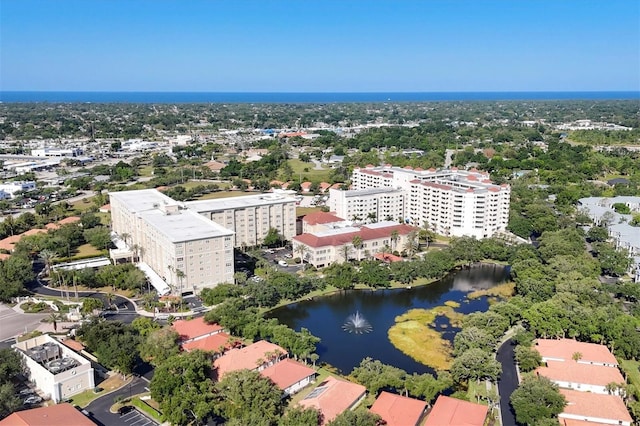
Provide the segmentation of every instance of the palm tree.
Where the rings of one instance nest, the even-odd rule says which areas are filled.
[[[41,259],[45,264],[45,271],[48,276],[50,272],[50,269],[54,260],[58,258],[58,254],[51,250],[45,249],[39,253],[40,260]]]
[[[392,245],[392,249],[395,250],[397,242],[398,242],[399,238],[399,233],[397,230],[393,230],[395,231],[392,231],[391,236],[390,235]]]
[[[429,222],[425,220],[423,225],[423,229],[420,232],[422,235],[426,243],[426,248],[428,249],[429,248],[429,244],[433,239],[433,231],[431,231]]]
[[[74,287],[75,292],[75,296],[76,302],[78,299],[78,295],[77,280],[77,276],[74,271],[72,276],[72,280]]]
[[[132,254],[131,263],[135,263],[135,260],[138,256],[138,252],[140,248],[141,247],[137,244],[132,244],[131,248]]]
[[[299,255],[300,259],[300,264],[302,265],[302,269],[304,272],[304,257],[308,250],[307,246],[302,244],[298,244],[295,248],[295,252]]]
[[[410,258],[414,255],[417,250],[418,246],[417,239],[417,231],[411,231],[407,236],[407,241],[404,248]]]
[[[349,259],[352,246],[350,244],[346,244],[341,248],[344,261],[345,262],[347,262]]]
[[[186,274],[180,269],[176,269],[175,272],[180,284],[180,295],[179,293],[180,301],[180,308],[182,311],[183,299],[182,295],[183,293],[183,281],[186,276]]]
[[[105,294],[105,297],[107,305],[107,309],[110,309],[112,306],[116,296],[115,295],[114,293],[109,292]]]
[[[361,259],[361,250],[364,244],[362,237],[359,235],[355,235],[352,240],[352,244],[355,249],[356,249],[357,255],[357,260],[360,261]]]
[[[124,232],[120,234],[120,237],[124,240],[125,244],[129,245],[128,244],[128,241],[131,236],[132,235],[126,232]]]
[[[52,323],[54,331],[55,332],[57,332],[57,325],[59,321],[63,320],[63,318],[59,313],[55,312],[52,312],[46,320],[48,322]]]

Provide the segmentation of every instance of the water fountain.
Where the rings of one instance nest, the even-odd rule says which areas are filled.
[[[356,313],[349,316],[346,321],[342,327],[343,330],[354,334],[361,334],[368,333],[372,331],[372,327],[370,323],[356,310]]]

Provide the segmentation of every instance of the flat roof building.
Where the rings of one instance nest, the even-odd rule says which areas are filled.
[[[183,204],[188,208],[234,232],[234,247],[252,247],[261,245],[271,228],[276,229],[287,241],[296,235],[296,202],[293,191],[276,190],[275,192],[261,194],[187,202]]]
[[[90,361],[86,359],[48,335],[42,335],[11,345],[24,359],[28,370],[30,379],[44,394],[55,402],[61,401],[84,391],[95,387],[94,371]]]
[[[130,247],[136,246],[140,261],[145,263],[167,283],[174,294],[197,293],[204,288],[211,287],[224,282],[233,282],[234,266],[233,243],[233,232],[180,205],[155,189],[110,193],[112,228],[120,237],[127,236],[125,243]]]

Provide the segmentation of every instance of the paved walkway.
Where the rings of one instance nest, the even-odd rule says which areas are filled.
[[[496,359],[502,364],[502,372],[498,381],[498,385],[500,396],[500,407],[503,426],[517,426],[515,415],[510,404],[510,398],[512,393],[518,386],[518,377],[515,364],[514,345],[512,340],[508,340],[499,347]]]

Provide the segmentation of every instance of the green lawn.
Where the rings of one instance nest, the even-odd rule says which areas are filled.
[[[296,215],[299,216],[304,216],[312,213],[321,211],[321,207],[297,207],[296,210]]]
[[[144,177],[149,177],[153,176],[153,166],[151,165],[147,165],[139,168],[138,171],[139,176]]]
[[[298,159],[289,159],[288,162],[294,172],[294,180],[302,178],[303,181],[310,181],[315,182],[328,181],[332,171],[332,169],[315,170],[314,167],[315,167],[314,163],[307,163],[303,162]],[[309,171],[305,171],[306,168]]]
[[[629,383],[632,384],[635,390],[635,396],[637,400],[640,400],[640,361],[630,360],[621,360],[620,364],[627,377]]]
[[[77,248],[77,252],[75,256],[72,256],[71,261],[75,257],[79,257],[86,258],[86,256],[93,256],[97,257],[105,255],[104,251],[96,249],[96,248],[89,244],[83,244]]]
[[[220,192],[209,193],[197,198],[197,200],[203,200],[216,199],[232,197],[236,197],[243,196],[259,194],[254,192],[232,191],[218,191]]]

